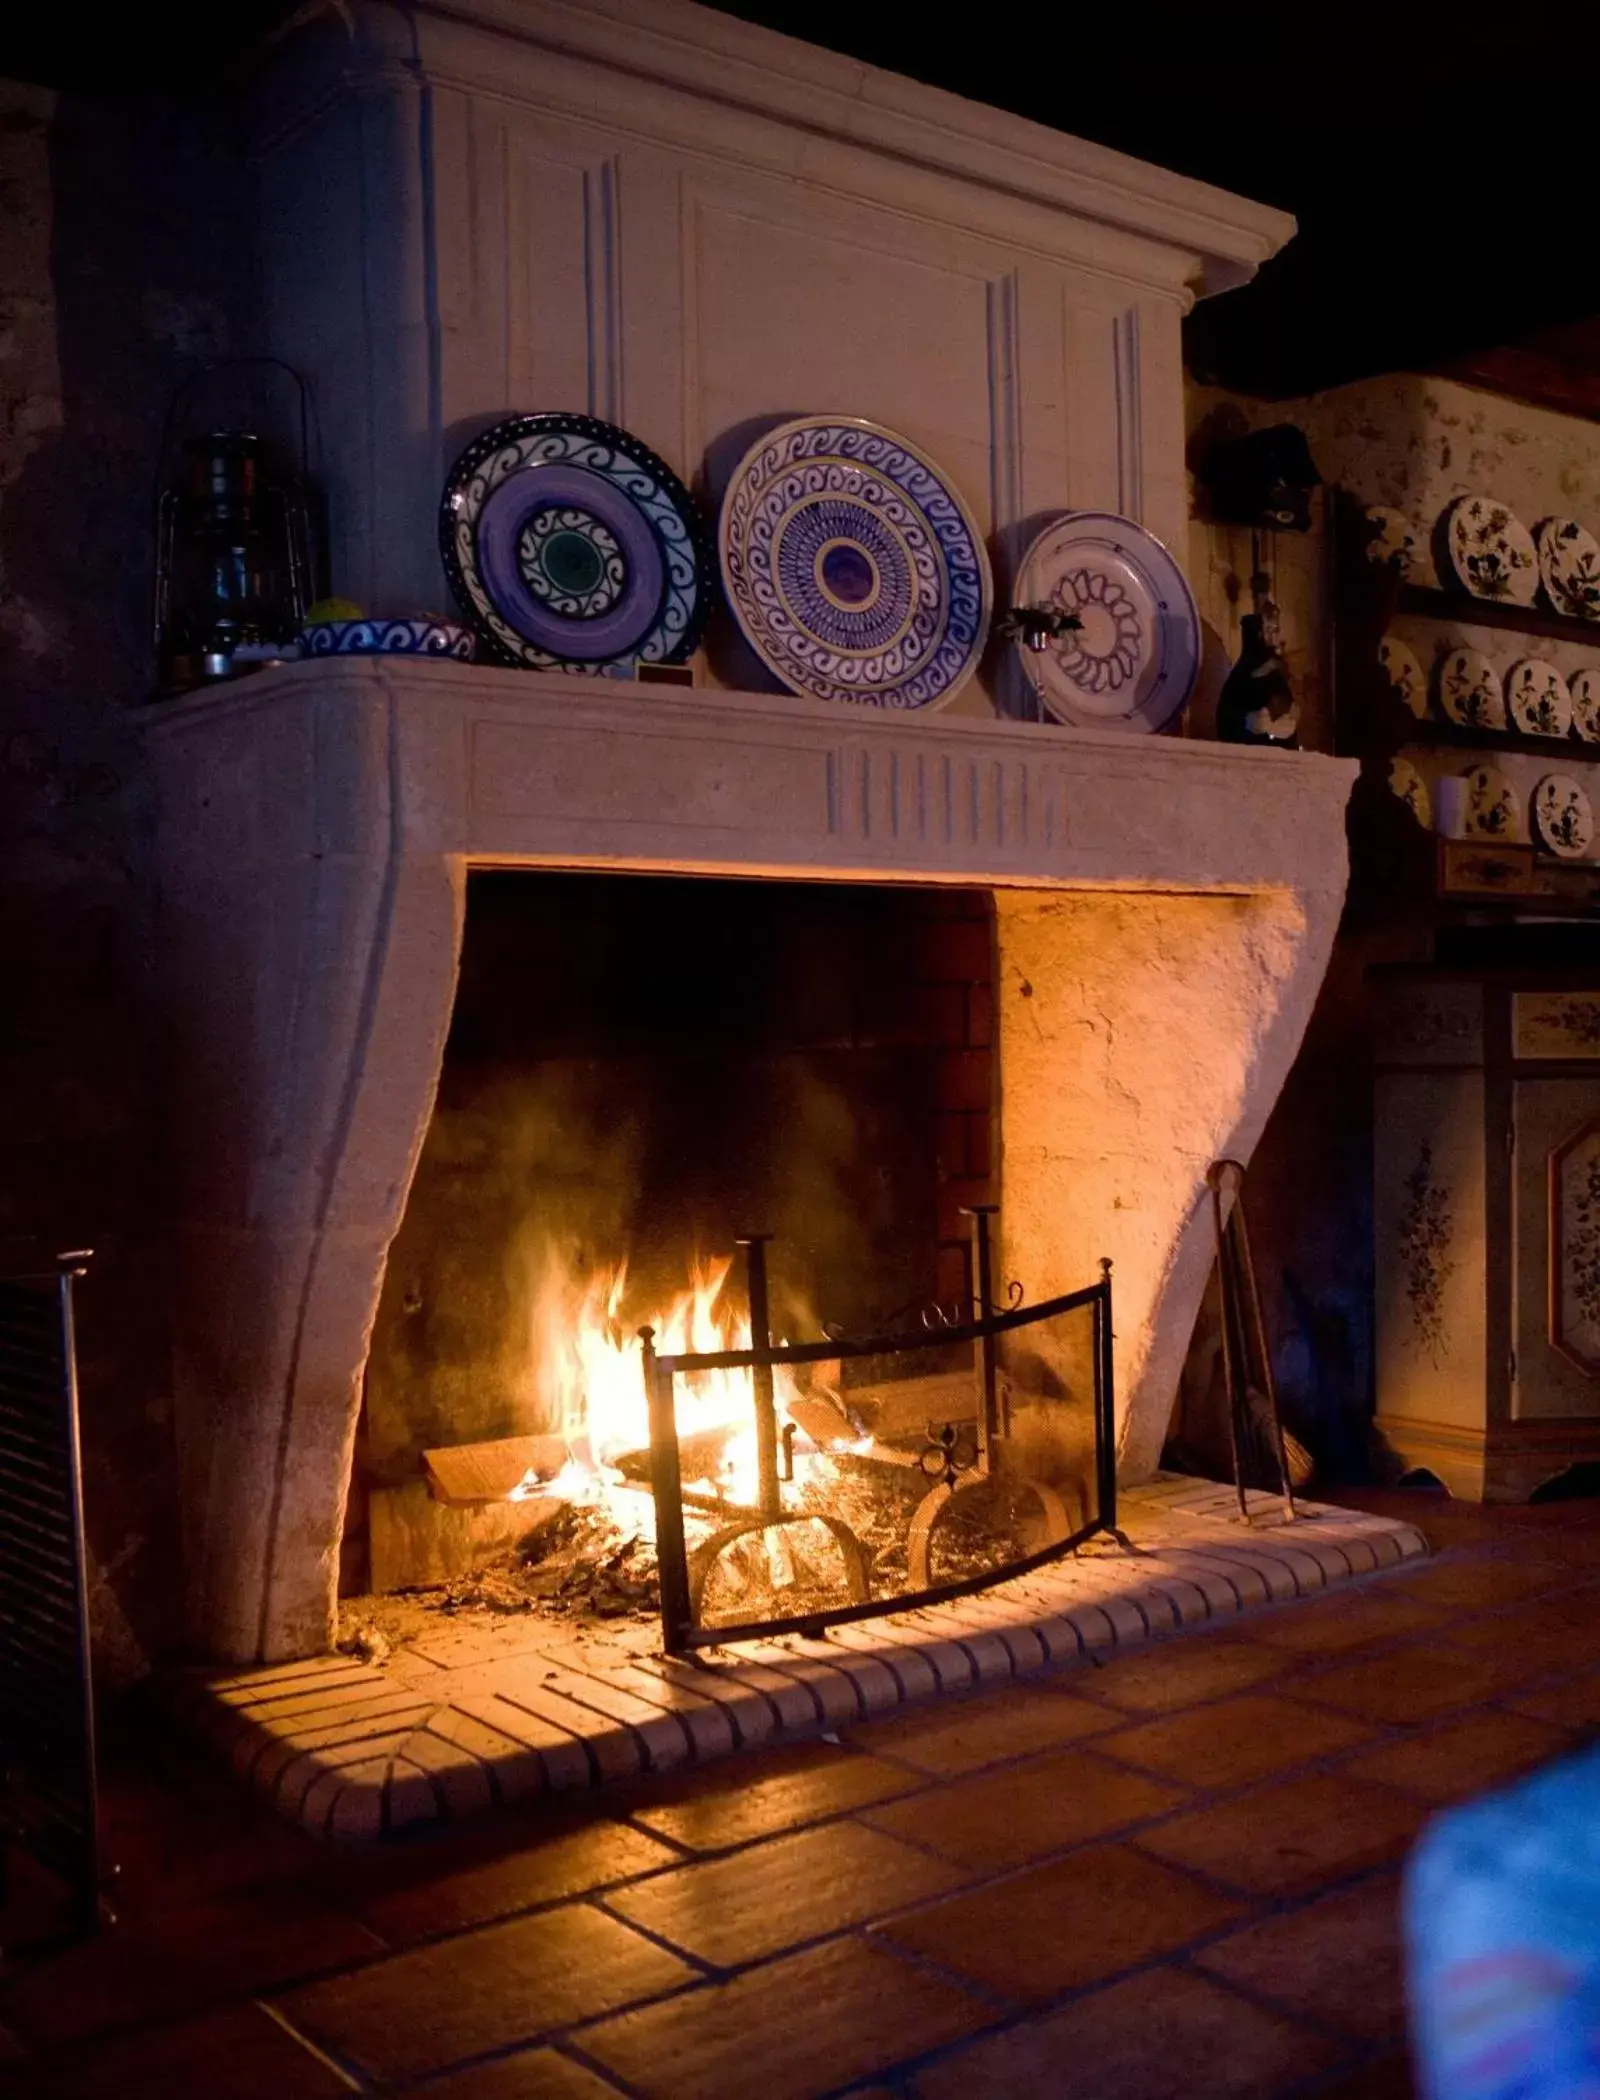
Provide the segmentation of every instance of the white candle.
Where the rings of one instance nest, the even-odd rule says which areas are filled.
[[[1437,780],[1434,790],[1435,829],[1446,838],[1463,838],[1467,833],[1468,784],[1465,777],[1458,775],[1443,775]]]

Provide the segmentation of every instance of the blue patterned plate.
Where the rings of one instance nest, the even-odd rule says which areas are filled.
[[[724,587],[739,625],[762,661],[791,691],[898,710],[936,707],[948,701],[972,672],[987,636],[991,594],[990,570],[977,526],[958,494],[915,446],[891,431],[858,419],[805,417],[775,429],[750,448],[731,477],[720,515],[719,550]]]
[[[477,641],[471,629],[456,623],[422,617],[396,619],[362,618],[312,623],[302,629],[299,639],[300,654],[305,658],[337,654],[412,654],[472,661]]]
[[[1109,512],[1075,513],[1044,529],[1029,546],[1018,574],[1014,596],[1018,608],[1040,607],[1077,618],[1077,627],[1050,637],[1040,651],[1019,645],[1024,665],[1046,710],[1063,724],[1148,732],[1161,729],[1188,701],[1202,660],[1199,615],[1190,587],[1168,550],[1134,521]]]
[[[638,661],[679,662],[693,652],[708,608],[709,546],[692,498],[672,470],[629,432],[591,417],[551,412],[513,417],[483,433],[458,457],[445,483],[440,528],[442,558],[457,600],[499,660],[539,668],[599,672]]]

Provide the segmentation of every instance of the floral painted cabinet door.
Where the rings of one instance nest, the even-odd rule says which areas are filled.
[[[1380,969],[1373,973],[1380,1019],[1376,1037],[1374,1183],[1377,1435],[1401,1470],[1425,1468],[1460,1498],[1519,1501],[1572,1466],[1600,1463],[1600,981],[1518,986],[1499,971]]]
[[[1516,1273],[1512,1414],[1520,1420],[1600,1415],[1600,1062],[1592,1076],[1518,1077],[1515,1083],[1515,1217]]]
[[[1469,1445],[1483,1419],[1488,1378],[1489,1317],[1485,1292],[1485,1087],[1483,1070],[1452,1068],[1441,1060],[1419,1069],[1381,1072],[1377,1084],[1374,1166],[1375,1297],[1378,1399],[1381,1423],[1400,1418],[1409,1426],[1401,1447],[1409,1454],[1414,1442]],[[1456,1492],[1463,1492],[1432,1459],[1421,1459]]]

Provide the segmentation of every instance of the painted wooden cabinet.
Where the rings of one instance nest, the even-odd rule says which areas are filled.
[[[1518,1501],[1574,1463],[1600,1462],[1600,970],[1585,980],[1408,970],[1380,975],[1374,1137],[1378,1431],[1405,1468],[1426,1467],[1459,1497]]]

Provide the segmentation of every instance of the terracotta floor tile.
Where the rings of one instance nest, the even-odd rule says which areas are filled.
[[[576,1904],[464,1934],[308,1987],[279,2001],[284,2016],[313,2039],[373,2077],[390,2080],[412,2078],[671,1990],[696,1974],[675,1957],[592,1907]]]
[[[1545,1665],[1523,1665],[1518,1658],[1480,1649],[1464,1649],[1442,1641],[1414,1641],[1386,1655],[1368,1658],[1309,1673],[1295,1680],[1295,1697],[1373,1722],[1394,1725],[1415,1724],[1446,1712],[1508,1694],[1529,1677],[1540,1674]]]
[[[393,1947],[501,1918],[539,1904],[566,1899],[676,1861],[682,1856],[645,1834],[611,1820],[558,1832],[543,1841],[530,1829],[528,1844],[499,1856],[453,1867],[448,1850],[435,1861],[429,1847],[407,1848],[408,1856],[380,1861],[384,1881],[351,1898],[351,1908]]]
[[[984,1870],[1005,1869],[1154,1817],[1190,1798],[1183,1790],[1073,1751],[1063,1751],[963,1780],[867,1812],[864,1819],[879,1830],[925,1847],[958,1864]]]
[[[1533,1691],[1518,1691],[1506,1703],[1515,1711],[1556,1726],[1581,1731],[1600,1729],[1600,1671],[1585,1673]]]
[[[1218,1698],[1249,1689],[1290,1666],[1288,1659],[1254,1643],[1212,1635],[1162,1642],[1144,1654],[1113,1662],[1093,1672],[1088,1684],[1094,1695],[1129,1713],[1165,1713],[1198,1701]]]
[[[1600,1616],[1600,1593],[1588,1589],[1551,1595],[1505,1610],[1463,1620],[1450,1628],[1447,1637],[1453,1646],[1519,1657],[1531,1667],[1576,1669],[1600,1663],[1600,1642],[1595,1635]]]
[[[1406,1596],[1419,1602],[1461,1608],[1484,1607],[1507,1603],[1557,1586],[1562,1580],[1560,1568],[1544,1558],[1497,1556],[1443,1557],[1405,1577]]]
[[[1399,1788],[1436,1804],[1459,1800],[1507,1780],[1572,1748],[1572,1732],[1523,1715],[1494,1710],[1468,1719],[1437,1725],[1409,1738],[1357,1754],[1340,1768],[1348,1776]]]
[[[1317,2088],[1317,2100],[1415,2100],[1418,2092],[1409,2055],[1399,2051],[1367,2062],[1333,2084]]]
[[[1123,1846],[1109,1845],[1084,1849],[1061,1861],[1035,1867],[991,1887],[964,1894],[881,1928],[885,1937],[1003,1996],[1028,2002],[1099,1982],[1134,1964],[1163,1955],[1237,1917],[1242,1906],[1179,1871]]]
[[[960,2038],[994,2018],[986,2004],[869,1942],[847,1939],[755,1970],[735,1979],[584,2029],[581,2047],[652,2100],[804,2100]]]
[[[1115,1724],[1115,1716],[1076,1694],[1051,1687],[1009,1684],[997,1691],[874,1722],[854,1730],[853,1739],[862,1749],[908,1763],[927,1773],[942,1777],[960,1776],[990,1764],[1065,1745]]]
[[[1245,1620],[1239,1628],[1240,1638],[1303,1654],[1336,1653],[1390,1641],[1451,1623],[1450,1608],[1414,1602],[1400,1589],[1398,1577],[1391,1585],[1365,1592],[1353,1592],[1287,1605]]]
[[[137,1791],[115,1790],[103,1814],[103,1852],[117,1863],[117,1910],[123,1920],[214,1901],[273,1882],[314,1876],[322,1861],[322,1849],[309,1833],[276,1814],[262,1811],[243,1797],[233,1776],[224,1770],[194,1771],[183,1761],[160,1785],[148,1784]]]
[[[610,2082],[551,2048],[537,2048],[468,2068],[414,2090],[415,2100],[616,2100],[617,2090]],[[280,2100],[293,2100],[293,2096],[284,2095]]]
[[[754,1846],[729,1857],[694,1864],[620,1890],[606,1900],[619,1915],[715,1966],[735,1966],[877,1917],[947,1890],[960,1879],[950,1865],[855,1823],[840,1823]]]
[[[1590,1568],[1561,1573],[1557,1586],[1537,1595],[1509,1599],[1473,1612],[1460,1623],[1460,1637],[1489,1639],[1491,1629],[1498,1624],[1510,1629],[1533,1630],[1555,1625],[1565,1627],[1574,1637],[1577,1644],[1595,1650],[1600,1647],[1595,1638],[1596,1616],[1600,1609],[1600,1582]],[[1590,1656],[1591,1660],[1600,1661],[1600,1652]]]
[[[166,1916],[139,1918],[40,1961],[0,1991],[0,2017],[36,2042],[75,2040],[94,2032],[178,2018],[223,1998],[275,1990],[306,1976],[385,1952],[382,1941],[356,1920],[312,1901],[298,1885],[265,1888]]]
[[[1370,1734],[1360,1723],[1271,1695],[1248,1694],[1119,1730],[1096,1741],[1096,1750],[1156,1773],[1199,1786],[1241,1785],[1354,1746]]]
[[[1197,1965],[1251,1993],[1367,2041],[1385,2041],[1404,2034],[1405,2006],[1397,1877],[1381,1875],[1289,1914],[1267,1917],[1196,1953]]]
[[[689,1772],[631,1796],[627,1811],[633,1819],[677,1844],[695,1850],[715,1850],[787,1832],[826,1817],[902,1794],[923,1783],[898,1765],[839,1746],[808,1744],[765,1750],[755,1764],[735,1760]]]
[[[8,2100],[172,2100],[216,2096],[216,2100],[344,2100],[350,2085],[255,2004],[244,2004],[213,2010],[177,2023],[104,2040],[92,2050],[53,2051],[41,2059],[7,2067],[0,2084]]]
[[[1424,1817],[1421,1807],[1400,1793],[1337,1776],[1311,1774],[1269,1785],[1172,1819],[1140,1836],[1141,1848],[1250,1894],[1286,1895],[1312,1889],[1325,1881],[1394,1859],[1406,1850]]]
[[[917,2100],[1106,2100],[1258,2100],[1267,2100],[1332,2064],[1337,2046],[1282,2015],[1252,2005],[1208,1979],[1181,1968],[1163,1967],[1082,1998],[1065,2009],[979,2041],[917,2076],[912,2089]]]

